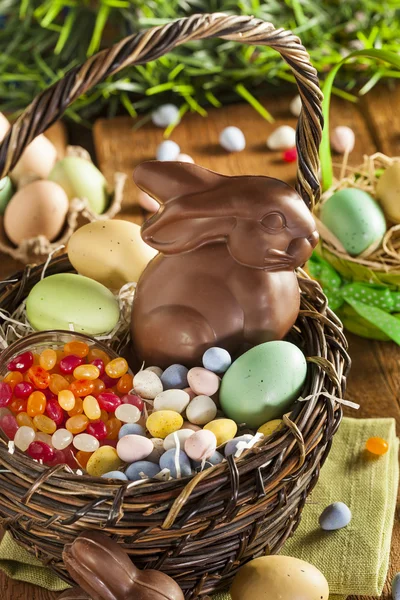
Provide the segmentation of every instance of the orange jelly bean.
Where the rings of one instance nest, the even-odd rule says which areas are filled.
[[[4,383],[8,383],[10,386],[13,391],[15,389],[14,388],[17,383],[21,383],[24,379],[23,374],[17,371],[12,371],[7,374],[4,378]]]
[[[89,353],[89,346],[85,342],[79,341],[72,341],[64,344],[64,351],[65,355],[74,355],[82,358],[86,357]]]
[[[86,469],[87,464],[89,460],[93,453],[92,452],[78,451],[75,456],[76,459],[80,466],[84,469]]]
[[[70,382],[67,381],[65,377],[59,374],[54,374],[50,375],[49,387],[52,393],[56,394],[57,396],[60,391],[68,389]]]
[[[36,427],[34,423],[32,418],[25,412],[20,413],[16,415],[16,420],[19,426],[20,427],[25,426],[30,427],[36,431]]]
[[[127,373],[129,367],[127,362],[124,358],[121,357],[114,359],[108,363],[105,367],[106,374],[110,377],[116,379],[122,376]]]
[[[78,380],[95,380],[99,378],[100,374],[100,370],[95,365],[87,364],[85,365],[81,365],[75,368],[73,372],[74,377]]]
[[[39,361],[40,366],[47,371],[51,371],[56,364],[57,360],[57,355],[55,351],[51,349],[46,349],[40,354]]]
[[[83,401],[81,398],[77,397],[75,397],[75,405],[73,409],[68,411],[68,415],[71,417],[81,414],[84,412],[83,405]]]
[[[110,361],[110,357],[103,350],[96,348],[91,348],[88,355],[88,361],[90,362],[96,359],[99,359],[103,361],[104,365],[107,365]]]
[[[94,388],[94,384],[92,380],[77,380],[70,383],[69,389],[75,396],[80,397],[84,397],[93,393]]]
[[[48,417],[44,415],[37,415],[33,418],[33,422],[36,428],[40,431],[47,434],[52,434],[56,431],[57,427],[56,423]]]
[[[125,373],[119,380],[117,384],[117,390],[119,393],[124,395],[129,393],[133,388],[133,377],[130,373]]]
[[[121,429],[122,424],[120,420],[114,417],[112,417],[105,423],[107,432],[107,439],[113,440],[118,438],[118,434],[120,429]]]
[[[46,407],[47,401],[45,395],[39,391],[34,391],[29,397],[27,403],[27,408],[26,412],[30,417],[34,417],[40,414],[44,414]]]
[[[57,358],[57,362],[60,362],[67,354],[63,351],[65,350],[56,350]]]
[[[66,429],[75,435],[81,433],[86,430],[89,420],[85,415],[82,414],[71,417],[67,420],[65,425]]]
[[[15,414],[26,412],[27,408],[27,400],[25,399],[14,398],[10,404],[8,406],[9,409]]]
[[[39,389],[46,389],[49,385],[50,379],[50,375],[44,368],[39,365],[33,365],[28,371],[28,375],[29,379],[34,386]]]
[[[378,456],[382,456],[388,451],[389,447],[388,443],[384,439],[377,437],[372,437],[367,440],[366,445],[366,449],[371,453]]]
[[[100,420],[104,422],[105,423],[109,420],[110,416],[105,410],[101,410],[101,413]]]
[[[33,353],[33,357],[34,361],[33,360],[33,365],[36,366],[40,365],[40,355],[36,353]]]
[[[105,390],[105,384],[101,379],[97,379],[93,381],[94,388],[93,389],[92,395],[96,396]]]
[[[61,408],[67,411],[74,409],[76,400],[75,401],[75,396],[72,391],[68,390],[63,390],[59,392],[58,397],[58,402]]]

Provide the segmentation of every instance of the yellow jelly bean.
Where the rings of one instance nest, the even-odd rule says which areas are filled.
[[[183,417],[177,412],[169,410],[163,410],[152,413],[148,418],[146,422],[146,426],[152,437],[164,439],[170,434],[180,429],[183,423]]]
[[[270,435],[279,429],[283,428],[283,420],[281,419],[273,419],[275,420],[268,421],[258,428],[257,433],[261,433],[265,436],[269,436]]]
[[[33,418],[33,422],[35,426],[35,428],[44,433],[48,434],[52,434],[56,431],[57,427],[56,423],[48,417],[44,415],[38,415]]]
[[[57,396],[60,391],[68,389],[69,385],[69,383],[62,375],[58,374],[51,374],[50,378],[49,387],[52,393],[56,394]]]
[[[18,414],[15,417],[19,427],[26,426],[31,428],[35,430],[36,432],[36,428],[32,419],[26,412],[22,412]]]
[[[86,466],[87,473],[94,477],[101,477],[102,475],[111,471],[118,470],[122,463],[118,456],[116,449],[110,446],[102,446],[92,454]]]
[[[119,378],[126,374],[128,370],[128,363],[124,358],[120,357],[110,361],[105,367],[106,374],[112,378]]]
[[[73,374],[76,380],[94,380],[100,377],[100,370],[94,365],[89,364],[85,364],[79,366],[74,369]]]
[[[40,354],[39,361],[39,365],[47,371],[49,371],[53,369],[56,364],[57,360],[57,352],[51,349],[46,349]]]
[[[225,443],[234,438],[237,432],[237,425],[234,421],[230,419],[223,418],[221,419],[217,419],[210,422],[204,426],[204,429],[208,430],[213,432],[217,439],[217,447]]]
[[[101,415],[101,410],[99,404],[97,400],[94,396],[89,395],[84,398],[83,403],[83,409],[86,416],[91,420],[95,420],[100,419]]]
[[[74,408],[75,404],[75,397],[72,391],[68,390],[63,390],[59,392],[58,396],[58,400],[59,404],[64,410],[69,411],[70,411]]]
[[[83,414],[71,417],[66,421],[65,428],[69,431],[75,435],[81,433],[86,430],[87,426],[89,422],[88,418]]]

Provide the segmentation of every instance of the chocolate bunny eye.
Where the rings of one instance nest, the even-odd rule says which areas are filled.
[[[267,215],[263,218],[261,222],[264,227],[268,230],[272,232],[277,232],[282,230],[286,226],[286,222],[284,216],[277,212],[272,212]]]

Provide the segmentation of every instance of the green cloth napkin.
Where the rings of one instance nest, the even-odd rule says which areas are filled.
[[[353,419],[345,418],[336,434],[330,454],[321,472],[320,479],[315,489],[308,499],[303,512],[301,523],[294,537],[287,541],[283,550],[284,554],[297,557],[312,563],[323,572],[329,583],[332,600],[344,600],[348,594],[379,596],[384,585],[388,568],[391,538],[396,502],[398,483],[398,442],[395,431],[395,421],[391,419]],[[6,533],[0,546],[0,568],[13,578],[33,583],[54,591],[66,590],[66,585],[12,540],[10,535]],[[325,532],[318,527],[318,517],[325,507],[335,501],[342,501],[350,507],[353,516],[350,524],[341,531]],[[367,454],[364,449],[366,440],[373,436],[383,437],[389,444],[389,450],[385,456],[374,458]],[[212,600],[230,600],[229,593],[215,594]]]

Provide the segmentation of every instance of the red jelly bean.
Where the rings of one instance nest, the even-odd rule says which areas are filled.
[[[144,407],[144,401],[138,396],[134,394],[127,394],[123,396],[122,395],[121,400],[123,404],[130,404],[137,407],[140,411],[142,411]]]
[[[100,377],[104,375],[105,371],[105,367],[104,362],[100,359],[93,359],[90,364],[94,365],[99,369],[100,373]]]
[[[54,466],[60,464],[66,464],[66,458],[63,450],[54,449],[54,458],[46,464],[50,466]]]
[[[8,407],[15,415],[27,411],[27,400],[18,398],[14,398],[10,404],[9,403]]]
[[[93,435],[96,439],[101,440],[106,438],[107,436],[107,429],[105,423],[102,421],[98,421],[96,422],[91,422],[87,427],[86,432],[91,435]]]
[[[283,161],[288,163],[295,162],[297,159],[297,152],[296,148],[290,148],[292,149],[285,150],[282,155]]]
[[[108,412],[114,412],[116,408],[122,404],[121,398],[112,392],[108,391],[109,392],[103,392],[98,395],[97,398],[100,408]]]
[[[65,462],[70,468],[74,469],[78,469],[79,467],[75,458],[75,455],[73,449],[68,447],[63,450],[65,461]]]
[[[37,460],[41,460],[45,463],[49,463],[53,461],[55,457],[55,450],[50,446],[44,442],[40,441],[33,441],[29,446],[27,450],[27,454],[32,458]]]
[[[0,382],[0,407],[4,407],[8,406],[11,402],[13,393],[11,387],[8,383]]]
[[[63,410],[56,400],[51,399],[47,403],[46,408],[46,412],[47,416],[55,422],[59,428],[63,422],[65,418],[65,414]]]
[[[5,415],[0,418],[0,427],[6,435],[10,440],[14,440],[15,435],[19,427],[17,421],[13,415]]]
[[[112,388],[117,385],[118,379],[114,379],[110,377],[106,374],[105,373],[102,377],[101,375],[101,379],[105,384],[106,388]]]
[[[51,388],[47,388],[42,390],[41,390],[45,396],[47,400],[57,400],[57,395],[53,393],[50,389]]]
[[[26,352],[19,355],[12,360],[8,363],[7,368],[10,371],[18,371],[24,374],[33,365],[34,361],[34,357],[32,352]]]
[[[68,355],[61,359],[59,363],[59,368],[61,373],[65,375],[66,374],[72,374],[75,368],[83,364],[83,358],[73,355]]]
[[[14,394],[16,398],[23,399],[27,399],[34,390],[34,386],[31,383],[27,382],[22,382],[17,384],[16,384],[14,388]]]
[[[49,372],[42,367],[37,365],[31,367],[28,371],[28,376],[33,385],[38,389],[42,390],[48,387],[50,382],[50,376]]]
[[[107,438],[109,439],[100,440],[100,446],[110,446],[116,448],[117,445],[119,440],[117,439],[111,439]]]

